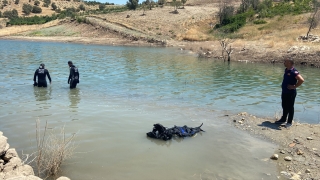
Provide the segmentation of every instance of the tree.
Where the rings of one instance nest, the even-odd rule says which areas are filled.
[[[57,5],[54,3],[52,3],[51,6],[53,10],[56,10],[57,9]]]
[[[126,5],[129,9],[134,10],[138,7],[139,0],[128,0]]]
[[[22,10],[24,11],[22,11],[25,15],[29,15],[32,11],[33,7],[32,9],[32,5],[28,4],[23,4]]]
[[[3,6],[7,6],[8,2],[7,0],[3,0],[3,2],[2,0]]]
[[[35,6],[39,6],[40,5],[40,1],[36,0],[34,3]]]
[[[42,11],[42,9],[41,8],[37,6],[33,6],[32,13],[41,13]]]
[[[0,18],[2,18],[2,12],[0,10]]]
[[[219,5],[218,18],[219,16],[219,23],[220,25],[224,25],[225,23],[223,22],[234,14],[234,7],[232,5],[228,5],[230,4],[227,0],[225,1],[221,1]]]
[[[85,11],[85,7],[82,3],[80,6],[79,4],[79,9],[83,11]]]
[[[99,10],[104,10],[106,6],[105,4],[99,4]]]
[[[158,4],[163,6],[166,2],[166,0],[158,0]]]
[[[228,61],[232,60],[231,59],[231,54],[233,53],[233,49],[232,49],[230,44],[229,48],[228,50],[228,45],[233,42],[231,42],[228,40],[224,39],[220,41],[220,44],[222,48],[222,55],[225,61],[224,51],[225,52],[227,53]]]
[[[45,7],[49,7],[50,3],[51,5],[51,0],[44,0],[44,5]]]
[[[19,0],[15,0],[15,4],[19,4]]]
[[[181,0],[181,1],[183,5],[183,9],[184,7],[184,6],[187,1],[188,0]]]
[[[13,11],[6,11],[3,13],[3,17],[10,19],[13,19],[18,17],[18,11],[15,9],[11,10]]]
[[[152,10],[152,6],[154,2],[152,1],[154,0],[146,0],[144,4],[147,6],[149,6],[149,10]]]
[[[311,29],[313,29],[317,27],[320,17],[318,16],[320,16],[318,12],[319,11],[320,3],[320,2],[318,2],[315,0],[314,0],[313,4],[314,10],[313,14],[312,14],[310,19],[309,20],[309,27],[306,37],[307,40],[309,36],[309,34],[311,31]]]

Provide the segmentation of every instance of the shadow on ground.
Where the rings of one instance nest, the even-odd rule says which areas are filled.
[[[273,123],[275,122],[265,121],[263,122],[259,125],[257,126],[265,127],[276,130],[282,130],[278,127],[281,125],[277,124]]]

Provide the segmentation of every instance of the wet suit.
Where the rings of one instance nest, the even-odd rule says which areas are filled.
[[[38,81],[37,86],[40,87],[47,87],[47,85],[46,76],[47,76],[51,84],[51,78],[49,73],[47,69],[41,68],[40,68],[36,70],[34,74],[34,81],[36,85],[36,76],[38,76]]]
[[[70,70],[70,74],[68,80],[68,84],[70,84],[70,89],[76,88],[77,84],[78,82],[79,84],[79,72],[77,67],[73,65],[71,65]]]

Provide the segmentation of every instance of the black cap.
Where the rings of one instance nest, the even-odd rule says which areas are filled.
[[[72,61],[68,61],[68,64],[73,64]]]
[[[44,68],[45,66],[44,62],[43,64],[42,62],[40,65],[40,68]]]

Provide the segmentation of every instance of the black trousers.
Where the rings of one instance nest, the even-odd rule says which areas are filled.
[[[282,101],[283,115],[281,119],[281,120],[286,121],[287,117],[288,117],[287,123],[292,123],[293,118],[294,114],[294,106],[296,95],[297,93],[295,92],[293,93],[282,93],[281,97]]]
[[[78,81],[79,80],[71,80],[70,85],[70,89],[76,88]]]
[[[41,87],[47,87],[47,82],[45,81],[38,81],[38,85],[36,86]]]

